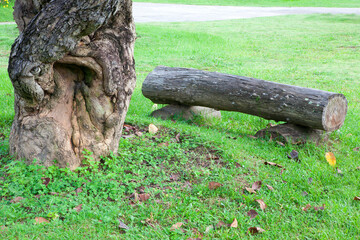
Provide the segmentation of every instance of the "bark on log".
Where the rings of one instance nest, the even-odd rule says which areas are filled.
[[[194,69],[178,68],[173,68],[160,66],[148,75],[143,84],[142,91],[144,96],[156,103],[163,104],[179,104],[193,106],[202,106],[212,108],[219,110],[236,111],[261,117],[266,119],[278,121],[283,121],[316,129],[328,131],[333,131],[338,129],[343,125],[347,111],[347,101],[344,95],[336,93],[282,84],[251,78],[219,73],[213,72],[208,72]]]
[[[21,33],[14,43],[10,57],[8,71],[15,90],[15,116],[9,141],[11,154],[15,154],[19,158],[24,158],[31,162],[36,158],[38,164],[49,166],[54,164],[55,159],[59,166],[74,169],[80,165],[83,158],[82,151],[86,149],[93,152],[96,159],[111,152],[117,152],[123,124],[129,103],[136,82],[133,54],[135,38],[135,27],[133,21],[131,0],[26,0],[15,0],[14,17]]]

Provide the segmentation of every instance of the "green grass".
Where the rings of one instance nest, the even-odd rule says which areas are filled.
[[[138,82],[130,106],[126,122],[140,126],[144,136],[124,139],[120,143],[120,155],[106,158],[104,163],[73,172],[63,169],[26,166],[21,162],[14,161],[7,155],[8,139],[13,111],[13,93],[10,82],[6,74],[5,64],[10,47],[10,41],[16,34],[15,26],[0,26],[0,49],[3,53],[0,59],[0,127],[4,138],[0,144],[1,164],[0,177],[0,226],[7,226],[0,235],[4,239],[182,239],[200,237],[197,231],[204,235],[203,239],[228,239],[255,238],[247,234],[247,229],[254,226],[266,229],[258,238],[266,239],[357,239],[360,234],[360,202],[352,199],[360,195],[359,174],[359,152],[353,151],[360,143],[360,80],[360,34],[358,28],[360,17],[351,15],[302,15],[200,23],[137,24],[136,58]],[[280,147],[275,141],[257,140],[247,137],[267,125],[269,121],[239,113],[222,112],[222,121],[207,121],[200,119],[191,122],[155,120],[149,117],[153,104],[141,95],[141,84],[148,73],[157,65],[190,67],[258,78],[278,82],[344,93],[349,101],[349,110],[344,126],[338,131],[331,134],[329,144]],[[337,167],[342,170],[343,176],[336,174],[323,155],[331,150],[337,158]],[[132,193],[150,193],[150,199],[143,203],[133,204]],[[244,188],[259,180],[264,184],[256,195],[249,194]],[[154,137],[144,131],[150,122],[161,127],[160,135]],[[239,228],[216,228],[217,222],[231,223],[235,217],[239,223]],[[301,163],[290,160],[286,157],[293,149],[299,151]],[[325,211],[301,211],[308,204],[319,206],[325,205]],[[280,169],[264,165],[263,161],[273,161],[287,168],[282,174]],[[260,214],[252,221],[245,213],[253,208]],[[264,212],[260,209],[255,199],[262,199],[269,206]],[[222,187],[211,191],[207,185],[212,181],[222,183]],[[170,227],[177,222],[184,222],[182,230],[170,231]],[[51,221],[47,224],[35,224],[35,217],[44,217]],[[131,228],[125,232],[118,228],[118,218]],[[17,196],[26,198],[19,203],[9,203]],[[46,186],[42,178],[50,178],[50,183]],[[274,191],[269,191],[265,184],[273,185]],[[83,203],[80,213],[73,209]],[[165,142],[169,143],[168,147],[158,145]],[[77,188],[83,189],[76,196],[75,192]],[[180,142],[174,140],[179,132]],[[206,233],[209,226],[215,227]]]
[[[141,2],[164,3],[180,4],[203,5],[219,5],[240,6],[244,6],[273,7],[277,6],[288,7],[327,7],[356,8],[360,7],[360,2],[357,0],[249,0],[190,0],[135,0],[135,2]]]
[[[14,1],[9,0],[9,4],[6,4],[5,6],[4,0],[0,0],[0,22],[9,22],[14,21],[13,18],[13,11]]]

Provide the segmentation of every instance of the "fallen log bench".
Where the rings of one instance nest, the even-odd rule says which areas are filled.
[[[305,127],[307,132],[311,129],[323,130],[329,132],[337,130],[343,125],[347,111],[347,100],[343,94],[283,84],[245,77],[214,72],[209,72],[200,70],[184,68],[175,68],[160,66],[154,69],[147,77],[144,82],[142,88],[143,95],[155,103],[188,106],[199,106],[228,111],[234,111],[254,115],[265,119],[285,122],[289,124],[298,125]],[[285,128],[289,128],[288,124]]]

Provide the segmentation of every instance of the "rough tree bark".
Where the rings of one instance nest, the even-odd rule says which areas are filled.
[[[344,95],[336,93],[282,84],[251,78],[212,72],[208,72],[194,69],[163,67],[161,66],[156,68],[148,75],[143,84],[142,91],[144,96],[156,103],[165,104],[176,104],[192,106],[200,106],[229,111],[235,111],[249,114],[272,120],[282,121],[321,130],[332,131],[339,129],[343,125],[347,111],[347,101]]]
[[[135,36],[135,27],[133,21],[131,0],[16,0],[14,11],[14,17],[21,34],[16,40],[12,48],[8,71],[15,90],[15,116],[10,137],[10,153],[32,162],[35,158],[38,164],[49,166],[57,162],[58,166],[74,169],[81,164],[83,150],[86,149],[93,152],[96,159],[111,152],[117,152],[123,124],[136,79],[133,55]]]

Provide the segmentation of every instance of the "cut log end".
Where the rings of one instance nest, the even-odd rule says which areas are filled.
[[[328,103],[324,109],[323,113],[322,122],[324,130],[329,132],[334,131],[339,129],[344,123],[347,112],[347,101],[344,95],[340,94],[336,94],[336,95],[331,96],[328,101]]]

